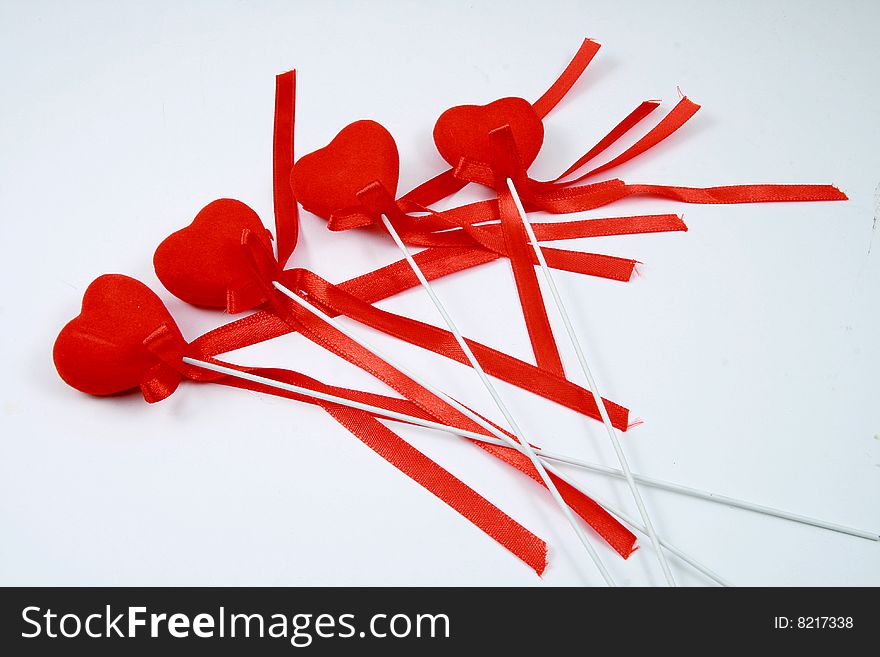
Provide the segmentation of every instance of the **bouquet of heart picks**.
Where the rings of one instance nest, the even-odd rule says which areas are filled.
[[[647,536],[668,584],[676,583],[667,556],[672,555],[721,585],[727,581],[657,533],[639,490],[653,486],[873,540],[876,534],[636,474],[630,470],[620,435],[632,426],[627,408],[602,396],[553,274],[558,270],[628,282],[637,263],[632,259],[547,246],[543,243],[602,236],[686,231],[682,217],[672,214],[532,220],[531,214],[566,215],[594,210],[631,196],[661,197],[687,203],[742,203],[846,200],[835,186],[746,184],[705,188],[629,183],[606,174],[662,142],[693,117],[700,107],[685,97],[630,146],[598,165],[593,164],[661,107],[659,101],[644,101],[553,180],[532,179],[528,169],[541,151],[548,116],[584,72],[600,47],[586,39],[563,71],[536,102],[509,96],[484,105],[462,105],[443,112],[433,126],[434,143],[449,167],[402,195],[398,190],[400,160],[393,136],[377,122],[362,119],[343,128],[327,146],[298,158],[294,158],[295,71],[277,75],[273,149],[274,236],[250,207],[233,198],[212,201],[186,226],[167,236],[154,251],[155,272],[167,291],[189,304],[241,316],[187,341],[161,299],[143,283],[118,273],[98,277],[85,292],[80,313],[63,328],[54,345],[54,361],[63,381],[86,394],[109,396],[139,389],[148,403],[158,402],[172,394],[183,381],[231,386],[318,405],[389,464],[428,490],[540,575],[549,561],[546,542],[403,439],[392,427],[401,423],[436,429],[455,439],[467,440],[532,480],[536,494],[551,494],[606,584],[614,583],[595,545],[603,541],[625,559],[636,550],[636,531]],[[430,282],[500,259],[508,260],[536,364],[464,336]],[[389,236],[401,251],[401,260],[337,284],[289,263],[297,245],[300,207],[326,220],[330,231],[367,231]],[[615,468],[542,449],[538,437],[526,435],[494,381],[502,380],[602,423],[618,459]],[[289,369],[253,367],[220,359],[221,354],[296,332],[382,381],[393,396],[336,386]],[[394,354],[381,351],[336,318],[341,316],[472,368],[506,420],[503,427],[448,394],[433,376],[409,371]],[[562,464],[625,479],[639,513],[632,515],[587,492],[560,469]],[[443,327],[377,308],[376,302],[420,285],[430,297]],[[569,380],[549,318],[544,291],[548,290],[588,383],[585,388]],[[470,184],[488,187],[494,198],[439,210],[435,207]]]

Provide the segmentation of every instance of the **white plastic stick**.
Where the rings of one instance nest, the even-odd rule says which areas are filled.
[[[463,337],[454,321],[424,275],[388,218],[383,214],[380,218],[422,286],[426,291],[469,362],[478,375],[522,447],[523,451],[529,458],[572,526],[581,542],[599,569],[609,587],[614,585],[610,575],[601,563],[595,550],[560,494],[540,460],[538,459],[521,429]]]
[[[184,356],[181,360],[185,363],[236,378],[297,394],[314,398],[331,403],[353,408],[371,413],[376,416],[387,418],[445,432],[453,432],[473,438],[489,438],[481,434],[453,427],[440,423],[350,399],[280,381],[220,364]]]
[[[364,411],[376,416],[427,428],[459,435],[468,438],[501,445],[502,441],[474,432],[449,426],[422,418],[401,413],[380,407],[279,381],[216,363],[196,359],[189,357],[182,357],[185,363],[232,377],[297,394]],[[682,551],[661,539],[662,544],[671,552],[724,587],[729,585],[725,580]],[[588,495],[602,506],[638,531],[645,531],[639,524],[612,506],[598,500],[595,495]],[[577,483],[572,481],[562,473],[554,469],[554,474],[585,494]],[[510,446],[519,451],[524,452],[520,445],[516,444]]]
[[[735,498],[643,475],[632,473],[633,478],[642,485],[678,493],[728,506],[758,513],[872,541],[880,541],[878,533],[851,527]],[[610,476],[623,479],[626,475],[620,470],[545,450],[540,448],[538,455],[544,461],[552,461]]]
[[[517,449],[527,456],[541,476],[549,491],[572,526],[608,586],[615,586],[614,581],[567,504],[558,491],[554,483],[544,469],[543,463],[539,460],[530,446],[520,434],[514,431],[521,445],[494,427],[487,421],[445,393],[426,381],[420,376],[404,368],[355,336],[333,319],[275,280],[273,284],[275,288],[302,307],[311,312],[374,354],[378,356],[433,393],[502,440],[506,445]]]
[[[580,343],[546,260],[522,205],[521,200],[512,179],[508,177],[506,183],[511,193],[522,223],[535,252],[539,264],[550,289],[555,304],[563,321],[568,336],[577,356],[582,371],[587,380],[589,388],[594,397],[601,417],[623,473],[655,551],[667,582],[671,587],[676,585],[664,553],[661,549],[653,524],[645,506],[640,492],[630,470],[629,464],[607,410]]]

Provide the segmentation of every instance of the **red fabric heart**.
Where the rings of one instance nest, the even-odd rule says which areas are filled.
[[[140,387],[163,366],[159,357],[145,346],[145,340],[163,326],[174,342],[180,345],[186,344],[174,320],[159,297],[141,282],[124,275],[110,274],[101,276],[91,283],[84,294],[81,312],[63,328],[55,342],[53,356],[56,369],[63,380],[76,389],[92,395],[109,395]],[[172,377],[171,385],[175,387],[179,377]]]
[[[295,195],[302,206],[314,214],[329,220],[331,215],[360,206],[357,194],[371,183],[380,182],[392,196],[396,197],[399,173],[399,155],[393,137],[383,126],[371,120],[359,120],[347,126],[326,146],[299,159],[291,173],[291,182]]]
[[[505,125],[510,126],[524,168],[528,168],[537,156],[543,143],[544,129],[541,119],[531,104],[522,98],[506,97],[485,105],[461,105],[446,110],[437,120],[433,133],[435,144],[442,157],[455,169],[462,158],[488,164],[492,162],[492,153],[489,142],[489,133]]]
[[[187,303],[199,306],[225,308],[231,312],[241,312],[261,304],[265,299],[264,292],[254,283],[252,267],[242,246],[242,234],[247,229],[271,254],[271,234],[266,230],[257,214],[242,202],[231,199],[219,199],[202,208],[190,225],[170,235],[157,247],[153,260],[156,274],[168,291]]]

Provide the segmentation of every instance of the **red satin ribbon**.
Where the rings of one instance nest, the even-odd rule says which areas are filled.
[[[507,182],[520,183],[526,178],[525,168],[521,162],[509,125],[491,132],[489,139],[493,159],[492,168],[502,231],[529,337],[538,366],[564,378],[565,373],[543,300],[534,264],[536,256],[533,247],[529,245],[528,237]]]
[[[652,129],[632,146],[605,164],[591,170],[575,179],[564,184],[571,185],[597,174],[609,170],[626,162],[643,153],[667,138],[682,126],[699,110],[700,106],[683,97],[675,107]],[[642,106],[645,114],[653,109],[653,107]],[[627,120],[625,119],[622,125],[628,132]],[[575,165],[575,170],[581,166],[580,159]],[[628,119],[632,120],[632,114]],[[601,141],[596,148],[600,147]]]
[[[295,248],[298,236],[298,207],[289,182],[290,173],[294,163],[294,135],[296,74],[294,70],[276,76],[276,88],[273,145],[273,191],[278,261],[283,268]]]
[[[547,544],[529,531],[472,489],[405,441],[366,412],[324,403],[325,410],[361,441],[403,473],[454,509],[532,568],[538,575],[542,575],[547,563]]]
[[[659,107],[661,101],[653,100],[643,101],[643,102],[617,125],[593,147],[552,182],[559,182],[575,172],[619,140],[653,111]]]
[[[552,191],[534,195],[520,190],[526,211],[542,210],[554,214],[562,214],[593,210],[625,198],[642,195],[667,198],[687,203],[706,204],[732,204],[770,202],[847,201],[847,196],[833,185],[763,184],[720,186],[706,188],[645,184],[628,184],[617,179],[604,182]],[[477,201],[440,214],[457,224],[471,224],[489,221],[498,221],[500,217],[497,200]]]
[[[600,43],[585,38],[574,57],[564,70],[548,89],[533,105],[536,112],[542,119],[553,110],[578,80],[600,48]]]

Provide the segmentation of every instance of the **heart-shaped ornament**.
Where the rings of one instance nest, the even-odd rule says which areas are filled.
[[[399,174],[399,155],[393,137],[383,126],[371,120],[359,120],[347,126],[326,146],[300,158],[291,172],[291,182],[296,198],[304,208],[327,220],[335,213],[347,212],[360,205],[357,194],[371,183],[380,182],[392,197],[396,197]]]
[[[93,395],[109,395],[137,388],[143,381],[146,374],[160,362],[157,356],[145,347],[144,341],[164,325],[171,334],[173,340],[186,344],[170,313],[156,294],[141,282],[124,275],[109,274],[101,276],[91,283],[84,294],[81,312],[63,328],[56,340],[53,351],[54,363],[61,378],[75,389]]]
[[[271,253],[271,234],[266,230],[257,214],[248,205],[233,199],[219,199],[204,207],[190,225],[170,235],[157,248],[153,258],[156,274],[167,290],[185,302],[198,306],[228,308],[230,295],[235,295],[237,313],[264,302],[264,295],[254,283],[252,266],[242,245],[242,235],[246,229]]]
[[[528,101],[517,97],[506,97],[485,105],[461,105],[446,110],[437,120],[433,133],[435,144],[442,157],[453,167],[457,167],[462,157],[478,163],[490,164],[493,158],[488,135],[494,130],[509,124],[523,167],[528,168],[537,156],[543,143],[544,129],[541,119]]]

